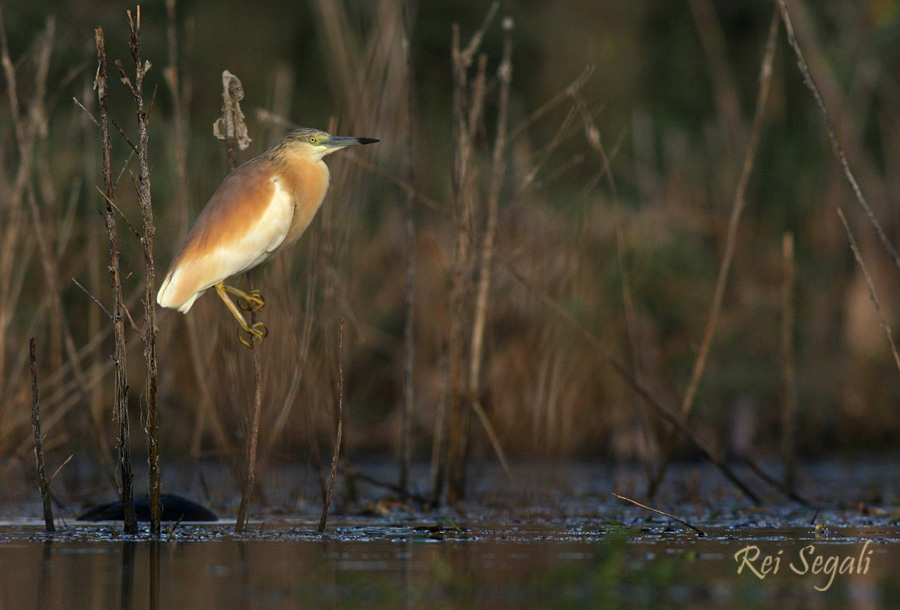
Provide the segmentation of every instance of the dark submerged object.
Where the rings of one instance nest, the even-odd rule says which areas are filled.
[[[203,506],[185,498],[174,494],[162,494],[160,497],[162,505],[161,521],[177,521],[200,522],[218,521],[217,515]],[[94,507],[76,518],[80,521],[120,521],[124,519],[123,505],[120,500],[110,503]],[[149,496],[145,495],[135,499],[135,508],[138,521],[150,521],[150,507]]]

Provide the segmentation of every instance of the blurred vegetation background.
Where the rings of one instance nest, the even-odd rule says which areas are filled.
[[[489,294],[479,398],[505,452],[510,456],[655,460],[665,428],[585,340],[538,296],[550,297],[610,347],[665,404],[676,410],[686,389],[706,324],[758,91],[760,63],[774,3],[751,0],[556,0],[504,3],[482,41],[488,80],[484,116],[475,132],[474,193],[486,193],[497,117],[497,68],[503,53],[502,17],[514,19],[509,149],[500,194],[493,281]],[[416,222],[414,454],[430,457],[436,418],[447,405],[451,279],[459,226],[453,207],[454,121],[451,64],[452,24],[458,24],[463,47],[484,21],[491,3],[466,0],[409,3],[412,109],[407,106],[402,3],[395,1],[295,1],[179,0],[141,6],[143,54],[153,65],[143,88],[152,99],[150,150],[158,270],[162,274],[192,221],[226,173],[225,151],[210,129],[221,111],[221,74],[226,68],[242,80],[252,143],[242,162],[262,152],[293,124],[382,139],[380,144],[329,159],[333,186],[317,219],[297,246],[257,272],[257,284],[267,296],[262,454],[268,462],[329,450],[333,438],[339,319],[343,317],[347,452],[397,452],[403,396],[406,255],[403,171],[411,112]],[[819,112],[805,87],[781,28],[773,81],[722,312],[688,425],[717,451],[766,456],[780,451],[785,406],[796,399],[795,445],[800,457],[893,449],[900,430],[900,374],[835,208],[844,209],[876,288],[886,324],[898,324],[900,277],[854,199],[831,151]],[[110,465],[114,442],[110,321],[72,279],[108,306],[110,300],[98,133],[88,114],[96,115],[94,27],[105,29],[108,58],[129,65],[124,3],[98,0],[34,1],[1,7],[20,108],[13,109],[6,78],[0,97],[0,451],[7,472],[30,462],[28,339],[36,336],[46,443],[53,464],[74,453],[77,462]],[[900,1],[789,1],[797,32],[859,182],[893,244],[900,240],[897,198],[900,161]],[[159,316],[162,460],[213,455],[239,458],[252,388],[249,360],[222,305],[206,296],[186,316],[165,310]],[[128,307],[139,322],[142,263],[138,239],[120,226]],[[114,132],[114,175],[122,171],[116,203],[133,224],[139,223],[127,143]],[[132,100],[110,65],[112,116],[134,142],[137,133]],[[128,328],[130,399],[138,423],[144,375],[138,333]],[[473,416],[470,453],[494,459],[484,427]],[[22,150],[15,124],[34,126],[33,146]],[[475,201],[474,227],[484,226],[483,202]],[[48,49],[46,86],[40,80],[43,49]],[[795,386],[785,382],[786,362],[793,362]],[[142,432],[135,433],[134,450],[143,451]],[[794,317],[784,343],[785,315]],[[784,240],[795,245],[786,263]]]

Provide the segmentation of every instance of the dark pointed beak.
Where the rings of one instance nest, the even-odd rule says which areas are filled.
[[[354,145],[361,145],[379,142],[379,139],[361,137],[331,136],[325,144],[329,147],[336,148]]]

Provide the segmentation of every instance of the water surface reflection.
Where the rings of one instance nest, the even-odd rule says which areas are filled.
[[[39,608],[149,609],[168,608],[217,609],[226,608],[593,608],[613,604],[619,607],[679,607],[689,601],[693,607],[769,608],[798,606],[881,608],[900,582],[895,566],[900,564],[900,548],[892,531],[870,527],[820,533],[808,528],[789,529],[720,528],[705,539],[658,524],[642,529],[584,524],[569,527],[482,525],[461,533],[431,525],[373,524],[338,527],[322,538],[311,534],[312,528],[283,526],[236,539],[228,526],[179,528],[173,539],[158,541],[117,539],[102,528],[69,528],[49,538],[36,528],[0,528],[0,569],[4,575],[0,609]],[[829,581],[826,573],[797,575],[786,565],[812,543],[820,556],[852,556],[871,538],[871,564],[866,573],[836,574],[827,592],[814,589]],[[781,557],[781,568],[762,579],[747,570],[738,575],[734,554],[749,544],[759,546],[761,554]]]

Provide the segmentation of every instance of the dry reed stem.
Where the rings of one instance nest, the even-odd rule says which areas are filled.
[[[772,70],[779,26],[778,11],[774,10],[759,74],[759,89],[749,141],[743,162],[741,174],[736,189],[726,237],[725,253],[720,265],[709,314],[698,354],[695,360],[690,381],[682,401],[679,413],[679,417],[682,423],[687,421],[695,399],[705,368],[721,311],[726,287],[737,243],[737,231],[745,205],[745,193],[753,167],[764,120],[768,97],[772,79]],[[656,476],[652,482],[649,495],[652,497],[663,481],[674,450],[673,438],[669,435],[665,442],[661,464]]]
[[[340,318],[339,325],[338,370],[337,419],[335,444],[325,500],[323,506],[323,510],[317,530],[317,533],[322,534],[325,529],[333,493],[341,446],[343,427],[343,326],[344,320]]]
[[[630,503],[639,507],[669,518],[689,528],[695,532],[701,537],[705,537],[706,533],[688,522],[671,514],[651,507],[632,499],[613,492],[612,495],[619,499]]]
[[[834,124],[820,92],[812,76],[804,54],[795,35],[793,23],[785,0],[780,0],[778,5],[785,28],[789,43],[796,55],[799,69],[804,79],[804,83],[811,93],[821,114],[833,151],[840,164],[846,179],[852,190],[856,199],[876,233],[883,246],[888,253],[897,268],[900,269],[900,257],[886,235],[880,223],[871,208],[858,183],[846,157],[842,146],[836,134]]]
[[[472,271],[474,260],[475,200],[477,195],[476,172],[470,170],[477,132],[482,120],[486,91],[486,55],[479,55],[474,78],[470,83],[468,72],[484,34],[500,4],[494,2],[482,27],[473,35],[465,50],[460,50],[459,27],[454,23],[451,52],[453,84],[453,107],[455,147],[453,173],[454,214],[457,233],[450,279],[448,346],[448,403],[446,411],[444,466],[448,487],[448,501],[452,504],[465,495],[465,487],[470,411],[466,394],[468,386],[464,378],[463,359],[465,350],[464,329],[471,321],[469,298],[472,288]],[[432,491],[435,498],[440,497],[442,490],[438,487]]]
[[[257,460],[259,429],[261,414],[262,392],[262,378],[260,344],[259,338],[254,335],[251,339],[251,344],[253,360],[254,382],[254,399],[251,423],[248,433],[247,458],[247,471],[235,527],[235,531],[239,533],[245,531],[246,517],[251,497],[254,491],[255,475]],[[250,303],[251,324],[255,324],[257,320],[256,303]],[[253,275],[249,270],[246,274],[250,291],[254,289]]]
[[[514,25],[513,18],[507,15],[503,20],[503,56],[497,72],[499,84],[497,125],[492,160],[491,175],[487,200],[487,216],[481,246],[470,345],[467,397],[470,406],[477,414],[485,429],[507,477],[511,476],[502,446],[478,397],[480,387],[483,344],[493,263],[494,248],[497,226],[499,196],[506,168],[509,92],[512,78],[512,32]]]
[[[140,45],[141,11],[137,5],[135,17],[130,10],[126,12],[130,32],[129,49],[135,65],[135,76],[133,84],[125,74],[120,62],[116,62],[124,84],[131,90],[136,108],[139,133],[138,158],[139,162],[138,191],[142,225],[141,243],[143,248],[145,277],[143,342],[146,371],[146,392],[147,415],[145,427],[147,437],[149,469],[150,523],[151,535],[159,536],[161,532],[160,521],[162,507],[160,502],[161,476],[159,465],[159,430],[157,400],[158,390],[157,337],[155,286],[155,263],[153,253],[153,243],[155,228],[151,197],[148,118],[143,99],[143,81],[150,68],[150,61],[141,62]]]
[[[794,438],[797,412],[798,408],[797,398],[795,354],[793,345],[794,323],[794,304],[793,297],[795,281],[794,252],[794,241],[792,232],[785,232],[782,246],[784,273],[781,298],[782,320],[781,336],[783,389],[782,406],[781,452],[785,468],[785,485],[792,489],[796,481],[796,464],[794,452]]]
[[[51,532],[56,531],[53,519],[49,485],[45,465],[43,441],[41,430],[40,403],[37,374],[35,348],[35,340],[31,337],[29,346],[32,394],[32,425],[34,441],[34,451],[43,506],[43,513],[46,531]]]
[[[230,171],[237,169],[237,148],[246,149],[251,141],[240,105],[245,93],[242,84],[236,76],[225,70],[222,75],[223,89],[223,116],[217,120],[214,126],[214,134],[217,138],[225,140],[229,158]],[[254,375],[254,398],[246,448],[247,470],[234,531],[240,533],[245,532],[246,518],[250,500],[254,490],[262,400],[262,370],[259,338],[254,335],[251,339]],[[251,325],[257,322],[257,306],[251,303],[250,307]],[[252,271],[247,271],[246,275],[250,291],[254,288]]]
[[[893,359],[900,372],[900,357],[893,337],[892,330],[885,320],[873,281],[863,260],[855,239],[844,214],[839,206],[837,211],[848,238],[850,247],[858,264],[863,272],[868,287],[869,295],[879,319],[879,323],[884,331],[892,352]]]
[[[130,426],[128,412],[128,389],[126,373],[126,350],[119,248],[116,218],[113,209],[114,187],[111,174],[111,145],[109,127],[108,98],[108,86],[104,35],[101,28],[96,28],[95,35],[98,64],[98,70],[95,82],[99,103],[103,161],[102,170],[105,188],[106,209],[105,220],[108,238],[110,262],[109,266],[113,303],[113,329],[115,344],[113,361],[115,368],[115,385],[114,414],[119,424],[118,439],[117,443],[120,473],[119,492],[123,504],[125,532],[129,534],[137,533],[137,522],[134,505],[130,447]]]

